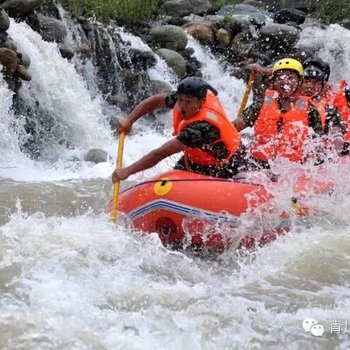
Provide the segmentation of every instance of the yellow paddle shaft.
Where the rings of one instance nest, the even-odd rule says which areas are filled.
[[[120,186],[120,180],[114,183],[113,190],[113,195],[112,206],[111,210],[110,215],[111,222],[116,223],[117,217],[117,213],[118,201]],[[119,134],[119,140],[117,156],[116,168],[118,169],[122,167],[122,163],[124,146],[125,133],[123,132]]]

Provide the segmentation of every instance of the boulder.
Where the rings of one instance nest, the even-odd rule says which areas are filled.
[[[172,25],[164,25],[166,26],[161,26],[150,29],[150,33],[151,39],[154,44],[160,48],[164,48],[176,51],[180,51],[185,49],[187,45],[188,41],[185,31],[180,27]]]
[[[12,17],[16,17],[25,15],[30,13],[41,6],[44,2],[44,0],[8,0],[4,2],[0,5],[1,9],[2,8]]]
[[[223,28],[221,28],[217,30],[215,34],[217,40],[219,44],[226,46],[230,43],[231,39],[231,37],[230,32]]]
[[[77,49],[76,47],[76,53],[77,53],[81,56],[87,58],[91,58],[92,54],[92,51],[90,45],[85,43],[81,43]]]
[[[6,32],[10,25],[10,20],[8,14],[2,9],[1,8],[0,15],[0,32]]]
[[[15,72],[14,71],[14,76],[15,76],[21,79],[22,80],[29,81],[33,78],[31,76],[24,66],[20,64],[19,63]]]
[[[296,28],[283,24],[268,24],[270,25],[263,26],[260,30],[260,38],[261,42],[267,44],[269,48],[275,49],[279,49],[283,48],[285,50],[294,46],[298,41],[300,37],[300,33]]]
[[[26,69],[28,69],[30,65],[31,61],[30,57],[26,54],[21,52],[17,52],[17,55],[19,59],[19,64],[23,65]]]
[[[239,56],[243,57],[247,57],[250,53],[254,46],[254,42],[253,42],[249,32],[243,31],[235,36],[231,44],[231,46]]]
[[[134,66],[135,67],[139,69],[146,70],[156,65],[156,59],[154,56],[153,52],[149,51],[138,50],[138,49],[133,48],[129,50],[129,54],[131,59],[131,61]]]
[[[190,0],[192,1],[184,0],[167,0],[163,3],[162,10],[168,15],[174,17],[182,17],[191,14],[202,14],[207,12],[213,9],[213,3],[209,0]]]
[[[304,23],[306,17],[306,13],[302,11],[295,9],[283,9],[274,14],[273,19],[275,23],[284,24],[288,23],[289,22],[294,22],[298,24],[299,25]]]
[[[197,23],[191,23],[186,25],[185,28],[186,32],[192,36],[197,40],[203,43],[207,43],[211,44],[215,42],[215,35],[213,29],[211,25],[206,23],[201,23],[195,22]]]
[[[7,48],[0,48],[0,63],[3,67],[3,72],[7,75],[11,75],[16,71],[18,64],[18,58],[16,52],[13,51]]]
[[[59,49],[62,57],[67,59],[69,60],[73,58],[74,57],[74,53],[73,49],[69,47],[64,45],[65,46],[61,46]]]
[[[53,41],[60,43],[63,42],[67,34],[67,31],[65,26],[63,22],[59,20],[45,16],[41,14],[38,14],[37,17],[39,23],[40,33],[43,39],[50,42]]]
[[[159,55],[162,59],[164,59],[169,67],[180,77],[181,77],[185,76],[186,72],[186,62],[184,58],[177,52],[172,50],[166,49],[160,49],[155,51],[155,53]]]
[[[98,149],[90,149],[84,156],[84,160],[87,161],[97,164],[99,163],[106,162],[108,159],[108,154],[104,150]]]

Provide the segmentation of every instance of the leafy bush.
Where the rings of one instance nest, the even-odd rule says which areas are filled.
[[[350,13],[349,0],[318,0],[316,9],[314,11],[311,15],[315,17],[320,17],[325,20],[329,23],[338,23],[342,24],[343,22],[346,23],[350,17]]]
[[[149,20],[159,7],[161,0],[61,0],[62,5],[72,14],[78,16],[93,16],[100,21],[107,22],[111,20],[114,20],[121,24],[124,24],[130,26],[137,26],[144,21]]]

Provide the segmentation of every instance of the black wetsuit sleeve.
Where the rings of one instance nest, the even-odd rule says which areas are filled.
[[[258,118],[263,102],[263,99],[259,99],[255,101],[242,112],[242,119],[247,126],[252,127],[255,123]]]
[[[169,92],[165,97],[165,103],[167,107],[171,109],[174,108],[174,107],[177,101],[178,97],[178,96],[177,92],[173,91],[175,92]]]

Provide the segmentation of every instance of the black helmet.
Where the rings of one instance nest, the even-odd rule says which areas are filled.
[[[318,67],[314,66],[310,66],[304,70],[304,77],[307,78],[312,78],[316,79],[320,81],[327,81],[326,73],[319,69]]]
[[[304,70],[305,68],[305,77],[306,75],[306,70],[307,70],[309,66],[314,66],[314,67],[319,69],[323,74],[323,76],[322,80],[327,81],[328,81],[330,73],[330,67],[328,63],[324,61],[320,58],[316,56],[314,56],[307,59],[303,62]]]
[[[215,89],[205,81],[204,80],[200,78],[195,76],[191,76],[183,79],[180,82],[177,89],[177,93],[183,94],[196,97],[202,99],[206,98],[207,90],[211,90],[216,96],[218,93],[216,89]]]

